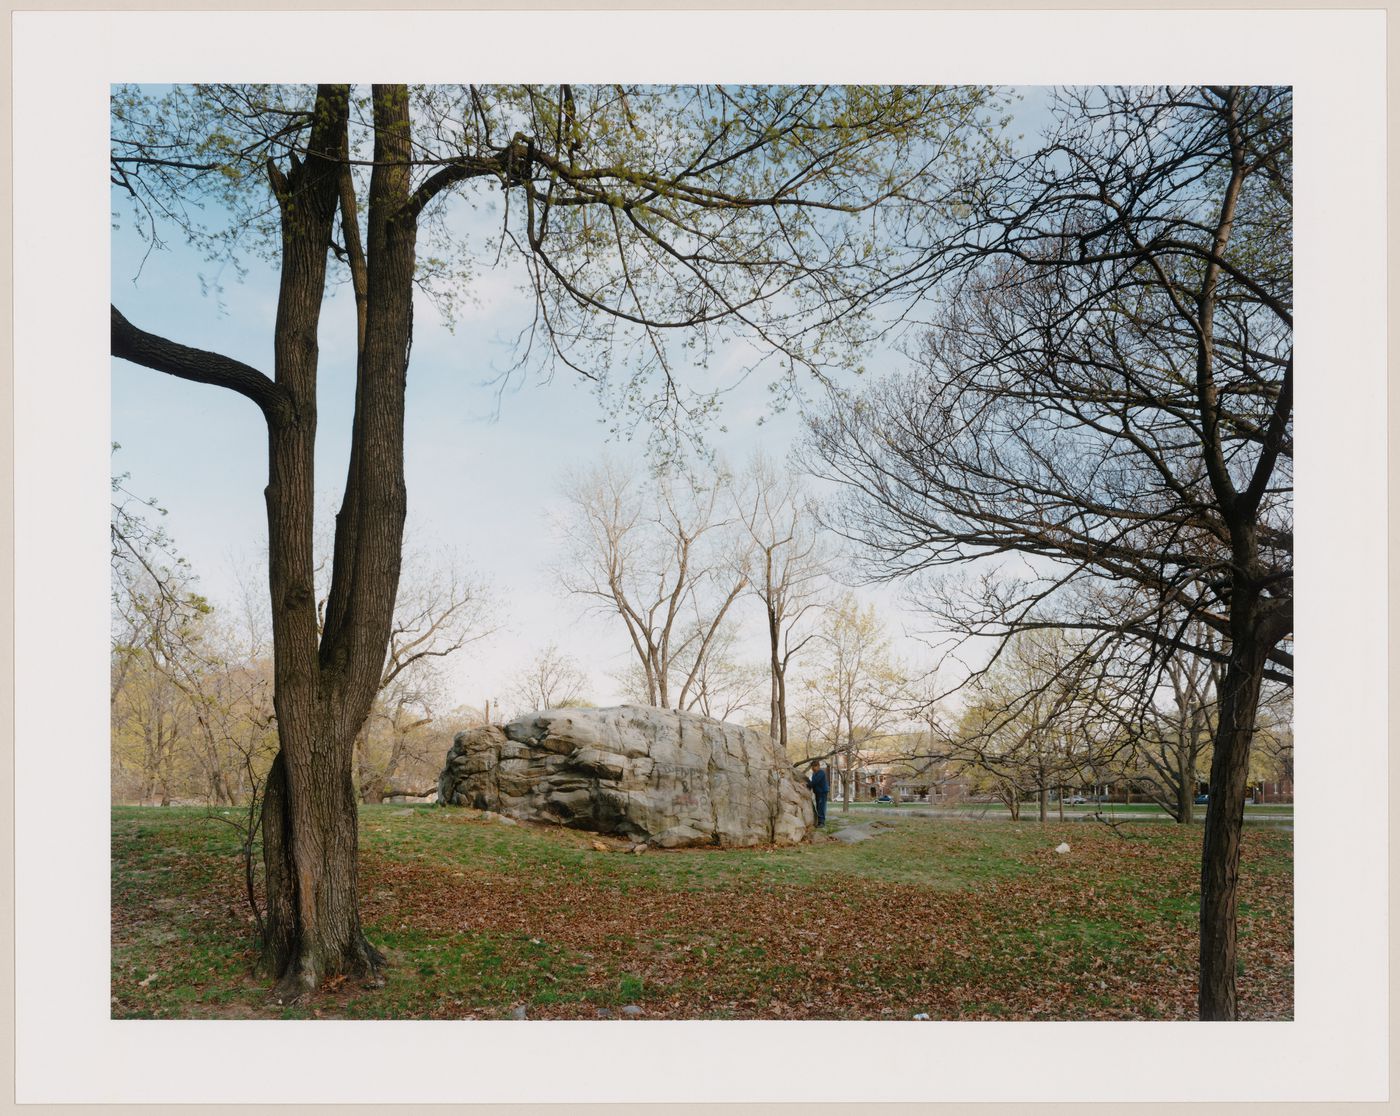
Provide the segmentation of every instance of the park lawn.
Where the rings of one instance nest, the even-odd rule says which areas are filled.
[[[255,954],[235,828],[200,808],[113,808],[111,1015],[116,1018],[510,1018],[522,1007],[528,1018],[911,1019],[1190,1019],[1194,1013],[1200,827],[940,820],[880,815],[871,840],[849,846],[829,839],[795,849],[626,851],[625,846],[580,832],[505,824],[472,810],[380,805],[360,811],[362,912],[368,934],[391,960],[383,988],[337,981],[309,1004],[285,1008],[266,1003],[268,983],[249,974]],[[1293,1018],[1292,833],[1251,827],[1245,831],[1240,904],[1239,992],[1246,1020]]]

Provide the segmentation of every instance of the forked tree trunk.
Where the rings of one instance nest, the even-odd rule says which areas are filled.
[[[267,422],[269,471],[266,492],[276,714],[280,748],[268,780],[262,825],[268,913],[261,966],[279,981],[275,995],[282,1003],[299,997],[333,974],[350,973],[375,978],[383,959],[362,933],[357,898],[356,806],[352,775],[353,749],[382,677],[399,577],[406,506],[403,464],[404,392],[411,338],[417,215],[434,194],[469,171],[445,167],[410,194],[408,168],[412,158],[407,88],[375,85],[373,93],[375,144],[367,213],[368,247],[360,247],[357,204],[348,171],[349,86],[319,86],[304,160],[290,156],[285,171],[270,159],[267,168],[281,217],[281,273],[274,341],[275,377],[218,354],[197,350],[138,329],[112,306],[112,355],[179,377],[234,390],[258,404]],[[336,529],[332,581],[323,623],[318,623],[312,552],[319,322],[337,208],[358,311],[358,361],[349,471]]]
[[[332,582],[321,632],[317,630],[312,556],[317,328],[324,289],[326,258],[339,192],[339,172],[346,142],[347,90],[322,89],[307,162],[286,178],[273,174],[283,213],[283,264],[276,339],[277,378],[292,402],[288,418],[270,423],[268,517],[279,752],[269,783],[263,818],[268,917],[261,968],[279,981],[275,997],[287,1003],[316,988],[325,977],[343,973],[375,980],[384,958],[367,942],[360,924],[357,888],[357,809],[352,773],[354,746],[381,678],[398,582],[406,504],[403,476],[403,395],[410,339],[415,220],[407,212],[408,99],[402,87],[375,87],[376,155],[369,196],[367,256],[351,264],[367,270],[369,301],[361,339],[349,474],[337,524]]]

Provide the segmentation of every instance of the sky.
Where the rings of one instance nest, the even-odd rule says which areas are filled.
[[[560,558],[563,483],[570,471],[590,467],[605,454],[622,463],[645,464],[645,431],[628,440],[609,436],[603,408],[588,384],[562,367],[548,382],[516,375],[503,389],[498,378],[513,363],[514,339],[530,310],[515,270],[482,266],[473,279],[473,297],[450,330],[428,300],[418,296],[406,408],[407,549],[414,553],[454,551],[487,587],[498,630],[445,661],[446,706],[498,703],[537,654],[551,642],[576,660],[589,677],[586,696],[602,706],[624,701],[617,679],[634,658],[620,619],[587,612],[583,600],[565,595],[552,568]],[[231,607],[249,585],[265,594],[265,436],[262,418],[252,403],[223,389],[182,380],[113,359],[111,425],[114,472],[129,474],[129,490],[166,508],[162,523],[199,578],[199,589],[217,605]],[[112,299],[129,320],[145,330],[270,371],[276,296],[276,269],[255,259],[242,279],[229,266],[211,266],[172,234],[163,250],[150,251],[129,222],[120,222],[112,238]],[[317,463],[318,531],[332,520],[344,479],[353,399],[354,317],[349,289],[340,285],[325,305],[321,327]],[[720,458],[737,467],[760,448],[771,458],[786,458],[803,433],[799,407],[773,414],[763,376],[755,376],[728,395],[722,418],[706,438]],[[921,669],[928,649],[913,633],[927,626],[902,608],[902,589],[866,587],[859,594],[880,609],[899,654]],[[759,602],[748,597],[736,605],[742,660],[767,661]],[[1012,132],[1033,135],[1044,119],[1042,89],[1023,90]],[[499,220],[499,210],[488,204],[470,212],[457,201],[462,233],[482,240]],[[902,365],[898,352],[869,353],[867,375],[877,378]]]

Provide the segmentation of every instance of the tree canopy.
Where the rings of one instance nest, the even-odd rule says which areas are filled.
[[[403,211],[420,229],[414,281],[450,322],[486,270],[506,267],[528,292],[534,312],[517,340],[517,368],[565,367],[597,384],[618,425],[641,420],[659,449],[692,439],[728,386],[700,376],[724,349],[724,366],[744,375],[758,368],[785,392],[801,373],[853,366],[888,323],[863,311],[897,292],[903,274],[942,232],[939,222],[953,213],[960,164],[981,165],[993,149],[1000,97],[984,87],[499,85],[406,87],[406,134],[394,157],[410,175]],[[316,90],[312,86],[193,85],[158,91],[123,86],[113,93],[111,170],[119,217],[157,248],[182,235],[212,260],[280,259],[282,244],[275,194],[312,155],[333,160],[343,203],[332,279],[350,280],[360,301],[365,291],[363,212],[378,134],[371,91],[351,87],[346,126],[333,151],[312,151]],[[499,206],[499,225],[486,236],[465,234],[461,208],[441,203],[454,194],[474,208]]]
[[[1038,150],[978,182],[965,236],[945,248],[943,300],[907,371],[851,397],[838,397],[812,429],[815,467],[847,486],[834,525],[860,543],[870,573],[887,578],[964,566],[969,559],[1032,555],[1031,563],[1000,562],[996,579],[925,581],[924,604],[956,632],[987,634],[1047,624],[1108,629],[1221,660],[1225,654],[1189,634],[1192,620],[1228,635],[1235,521],[1254,524],[1256,577],[1286,636],[1291,622],[1292,331],[1291,122],[1288,90],[1173,90],[1153,89],[1061,93],[1056,128]],[[1292,668],[1286,647],[1273,646],[1269,673],[1282,681]],[[1104,596],[1103,582],[1136,587],[1135,597]]]

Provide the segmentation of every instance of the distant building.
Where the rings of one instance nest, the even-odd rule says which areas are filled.
[[[886,795],[899,802],[942,804],[953,804],[966,800],[971,794],[969,782],[960,772],[959,765],[937,761],[915,762],[899,757],[865,756],[856,768],[856,800],[874,801]]]

